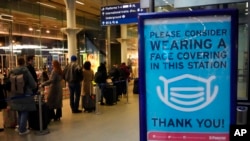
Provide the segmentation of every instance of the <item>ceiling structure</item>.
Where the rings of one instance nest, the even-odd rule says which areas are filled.
[[[13,23],[16,23],[22,25],[32,26],[40,28],[44,28],[52,30],[59,30],[67,26],[66,23],[66,8],[64,0],[7,0],[0,0],[0,14],[5,14],[13,16]],[[76,23],[78,28],[82,28],[84,30],[88,30],[93,33],[98,32],[103,29],[100,26],[100,10],[102,6],[109,4],[121,4],[121,2],[114,0],[77,0],[76,5]],[[137,2],[140,0],[127,0],[127,2]]]
[[[41,29],[60,31],[60,29],[66,27],[66,8],[64,0],[0,0],[0,14],[5,13],[3,14],[8,14],[13,16],[13,23],[17,23],[28,29],[31,25],[34,27]],[[100,10],[102,6],[112,5],[116,5],[124,3],[133,3],[140,2],[140,0],[76,0],[76,23],[78,28],[82,28],[83,30],[93,34],[93,38],[99,38],[100,33],[103,34],[104,28],[100,26]],[[174,9],[172,4],[174,0],[161,0],[167,4],[163,7],[158,7],[161,9],[158,11],[170,11]],[[134,24],[128,25],[130,30],[137,30],[137,26]],[[239,9],[244,12],[245,4],[241,4],[243,5],[239,5]],[[63,36],[56,34],[52,38],[59,39]],[[18,26],[20,32],[26,30],[20,26]],[[30,36],[40,36],[40,34],[34,33]],[[49,35],[44,36],[49,38]],[[1,28],[0,31],[1,34]]]

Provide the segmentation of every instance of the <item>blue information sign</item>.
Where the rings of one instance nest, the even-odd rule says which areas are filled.
[[[218,140],[229,141],[230,124],[235,123],[236,97],[236,90],[237,50],[236,46],[237,42],[237,10],[230,10],[210,11],[180,12],[165,13],[159,14],[139,14],[140,49],[139,58],[140,80],[140,113],[141,141],[149,140],[152,141],[178,141],[182,140],[189,141],[207,141]]]
[[[101,8],[101,24],[102,26],[115,25],[122,24],[137,23],[138,21],[138,13],[142,13],[147,11],[146,10],[140,8],[140,4],[138,3],[130,3],[128,4],[118,5],[106,6]]]

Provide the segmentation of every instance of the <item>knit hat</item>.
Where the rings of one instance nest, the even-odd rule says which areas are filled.
[[[76,61],[77,59],[78,58],[74,55],[71,56],[71,61]]]

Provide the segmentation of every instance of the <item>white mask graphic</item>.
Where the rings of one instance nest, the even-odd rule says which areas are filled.
[[[168,106],[177,110],[185,112],[190,112],[199,110],[205,107],[211,103],[214,100],[218,93],[219,88],[218,85],[214,86],[213,93],[211,93],[211,81],[217,78],[214,75],[209,77],[210,78],[206,79],[196,76],[189,74],[183,74],[185,75],[178,76],[174,78],[168,79],[162,76],[158,78],[163,81],[164,85],[164,90],[162,94],[161,87],[157,86],[156,90],[157,90],[158,95],[162,102],[163,102]],[[182,80],[184,80],[185,79],[189,79],[193,81],[199,81],[200,86],[191,86],[190,87],[188,83],[185,83],[185,86],[173,86]]]

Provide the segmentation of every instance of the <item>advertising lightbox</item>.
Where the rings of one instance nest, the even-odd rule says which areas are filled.
[[[177,12],[161,13],[139,14],[139,67],[140,97],[140,135],[141,141],[178,141],[182,140],[189,141],[211,141],[217,139],[224,141],[229,141],[230,125],[235,123],[237,75],[237,22],[237,10],[208,10],[204,11]]]

